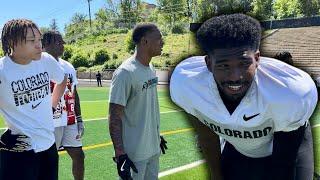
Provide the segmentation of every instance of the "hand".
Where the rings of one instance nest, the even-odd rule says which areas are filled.
[[[15,152],[20,152],[28,150],[28,149],[32,146],[25,141],[29,138],[27,136],[23,135],[15,135],[11,134],[11,130],[8,129],[7,131],[2,134],[0,141],[0,149]]]
[[[76,117],[77,121],[78,135],[79,135],[78,138],[80,139],[84,134],[84,127],[83,123],[82,118],[81,116],[78,116]]]
[[[163,154],[165,154],[165,150],[168,149],[166,145],[167,141],[165,140],[163,136],[160,136],[160,147]]]
[[[118,175],[120,176],[122,180],[130,180],[132,179],[131,175],[130,168],[136,173],[138,173],[138,171],[134,164],[129,158],[127,155],[128,154],[122,154],[124,155],[120,155],[118,158],[114,158],[117,164]]]

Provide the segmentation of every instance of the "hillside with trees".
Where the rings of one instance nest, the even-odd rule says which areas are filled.
[[[132,29],[137,23],[150,22],[156,23],[163,34],[165,43],[162,55],[153,59],[152,63],[158,68],[165,68],[177,64],[182,58],[199,51],[194,42],[193,35],[189,30],[189,24],[195,22],[202,22],[209,17],[221,14],[242,12],[250,15],[260,20],[273,20],[289,18],[307,17],[319,15],[319,9],[320,5],[318,0],[212,0],[157,0],[157,5],[144,2],[141,0],[105,0],[105,6],[100,8],[96,13],[91,16],[80,13],[75,13],[69,23],[65,25],[64,32],[64,38],[67,43],[65,47],[65,53],[63,58],[69,61],[79,70],[94,70],[113,69],[117,67],[134,52],[134,47],[130,38]],[[57,29],[57,20],[53,18],[49,27],[41,27],[41,31],[53,30]]]

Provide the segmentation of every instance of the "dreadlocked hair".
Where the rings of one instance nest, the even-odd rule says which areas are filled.
[[[26,42],[26,37],[28,28],[31,28],[34,35],[34,30],[36,30],[41,34],[39,29],[37,25],[33,22],[31,20],[25,19],[13,19],[4,24],[1,36],[2,45],[2,49],[5,55],[9,55],[11,54],[13,50],[15,45],[19,42]]]
[[[53,31],[51,30],[43,33],[42,42],[43,47],[46,47],[52,43],[55,43],[56,42],[56,38],[57,36],[61,36],[61,34],[57,31]]]

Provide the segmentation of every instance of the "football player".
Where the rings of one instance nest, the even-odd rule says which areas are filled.
[[[317,101],[317,92],[314,82],[307,73],[280,61],[270,58],[260,57],[259,48],[261,36],[261,30],[259,22],[249,16],[241,14],[215,16],[202,24],[196,35],[198,41],[206,56],[198,56],[189,58],[183,61],[175,68],[170,81],[170,91],[172,100],[190,114],[190,118],[199,136],[200,144],[211,170],[212,178],[230,180],[312,180],[314,168],[311,128],[308,121],[315,108]],[[225,140],[224,148],[221,154],[219,136]]]
[[[166,145],[166,141],[160,137],[160,119],[159,106],[157,92],[157,86],[158,80],[153,67],[150,62],[152,58],[161,54],[163,43],[162,36],[158,28],[153,24],[140,24],[134,28],[132,36],[133,40],[136,45],[136,51],[134,55],[122,63],[122,64],[115,72],[112,79],[109,100],[109,128],[115,151],[115,160],[117,164],[118,173],[121,179],[125,180],[130,179],[139,180],[158,179],[159,163],[160,149],[164,152]],[[131,174],[131,168],[133,171]]]
[[[59,64],[60,64],[68,78],[66,87],[64,95],[58,104],[55,108],[53,114],[53,119],[55,127],[55,135],[56,145],[58,149],[63,147],[67,152],[70,156],[72,160],[72,172],[75,180],[80,180],[84,179],[84,153],[82,149],[82,144],[81,137],[83,136],[84,130],[83,122],[81,117],[80,100],[78,95],[76,86],[78,83],[76,76],[76,72],[72,64],[60,58],[63,55],[65,42],[64,42],[60,33],[56,31],[48,31],[43,34],[43,50],[47,52],[52,55]],[[54,83],[52,87],[54,90]]]
[[[58,180],[58,155],[55,144],[54,129],[52,118],[52,107],[56,107],[64,91],[66,84],[66,78],[64,75],[63,70],[51,55],[42,52],[41,37],[41,32],[35,23],[30,20],[24,19],[14,19],[9,21],[3,26],[1,39],[2,46],[5,56],[0,59],[0,111],[3,115],[8,128],[5,133],[1,136],[0,145],[0,180],[16,180],[20,179],[37,180]],[[57,85],[51,96],[50,85],[52,79]]]

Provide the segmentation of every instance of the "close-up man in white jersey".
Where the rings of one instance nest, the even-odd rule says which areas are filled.
[[[58,149],[63,147],[67,152],[70,156],[72,160],[72,172],[75,180],[84,180],[84,153],[82,149],[82,143],[81,138],[83,134],[84,130],[83,122],[81,117],[80,100],[78,95],[76,86],[78,82],[76,75],[76,71],[72,64],[60,58],[63,54],[64,50],[64,45],[65,43],[60,33],[56,31],[48,31],[43,34],[42,45],[43,43],[43,50],[53,56],[63,69],[68,78],[67,82],[67,86],[64,94],[57,106],[54,110],[53,114],[53,118],[55,130],[56,145]],[[51,81],[51,89],[54,89],[55,83]]]
[[[246,15],[240,14],[215,16],[202,24],[196,35],[197,41],[206,55],[192,57],[182,61],[175,69],[170,80],[170,93],[172,100],[190,115],[190,120],[198,133],[201,147],[211,171],[211,179],[235,180],[312,180],[314,168],[312,137],[310,125],[308,121],[314,110],[317,102],[317,92],[314,82],[306,72],[275,59],[260,56],[259,50],[261,35],[261,28],[258,21]],[[224,144],[221,148],[219,136]]]
[[[52,118],[52,107],[56,107],[65,89],[66,83],[66,78],[61,67],[53,57],[46,53],[42,53],[41,33],[36,24],[29,20],[23,19],[15,19],[9,21],[4,25],[1,36],[2,46],[5,56],[0,59],[0,112],[3,116],[8,128],[1,137],[0,146],[0,179],[17,180],[25,179],[32,180],[58,180],[58,155],[55,144],[54,128]],[[54,81],[57,85],[52,94],[50,88],[50,81]]]

